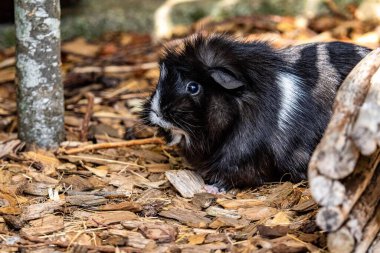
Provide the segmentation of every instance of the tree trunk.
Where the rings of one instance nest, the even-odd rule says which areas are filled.
[[[63,116],[64,112],[63,89],[60,70],[61,61],[60,56],[60,9],[59,0],[15,0],[15,16],[17,43],[17,62],[16,66],[17,70],[18,98],[18,114],[19,124],[18,126],[19,138],[24,141],[30,146],[34,146],[45,148],[56,148],[64,137],[64,123]]]

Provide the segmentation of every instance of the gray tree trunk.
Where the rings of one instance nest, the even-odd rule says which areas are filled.
[[[18,100],[19,138],[24,141],[30,146],[34,146],[51,149],[57,147],[64,137],[64,120],[63,116],[64,112],[63,87],[61,78],[60,67],[61,62],[60,53],[60,7],[59,0],[15,0],[15,18],[17,42],[17,62],[16,66],[17,70]]]

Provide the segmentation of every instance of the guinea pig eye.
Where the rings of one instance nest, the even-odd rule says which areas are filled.
[[[192,81],[188,83],[186,87],[186,91],[192,95],[195,95],[199,93],[200,89],[200,84],[196,82]]]

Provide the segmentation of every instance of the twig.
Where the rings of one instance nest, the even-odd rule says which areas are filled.
[[[77,67],[73,69],[73,73],[79,74],[92,73],[101,73],[105,74],[118,73],[124,73],[137,71],[142,70],[146,70],[151,69],[159,67],[158,66],[157,62],[147,62],[149,63],[144,63],[137,65],[114,66],[110,66],[102,67],[95,66]]]
[[[81,147],[71,149],[67,150],[63,150],[64,153],[69,154],[73,154],[81,152],[94,150],[101,149],[113,148],[126,147],[138,145],[153,144],[164,144],[164,142],[161,138],[157,138],[156,137],[152,138],[140,139],[120,142],[108,143],[104,143],[88,145]]]
[[[135,93],[125,94],[120,96],[119,99],[124,100],[135,98],[144,98],[148,97],[151,93],[152,92],[143,92],[141,93]]]
[[[94,101],[94,96],[91,92],[87,92],[85,95],[88,101],[86,112],[82,123],[80,134],[80,140],[83,142],[87,141],[89,124],[90,121],[93,113]]]
[[[80,155],[76,155],[64,156],[65,155],[57,157],[60,159],[65,159],[67,160],[74,159],[78,161],[83,161],[101,164],[117,164],[129,166],[137,167],[141,168],[145,168],[146,167],[133,163],[129,162],[117,161],[119,160],[106,159],[98,157],[91,157]]]

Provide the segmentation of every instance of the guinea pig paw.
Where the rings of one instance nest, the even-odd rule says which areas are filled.
[[[205,185],[204,188],[205,189],[207,193],[214,194],[225,194],[226,192],[224,188],[220,188],[215,185]]]

